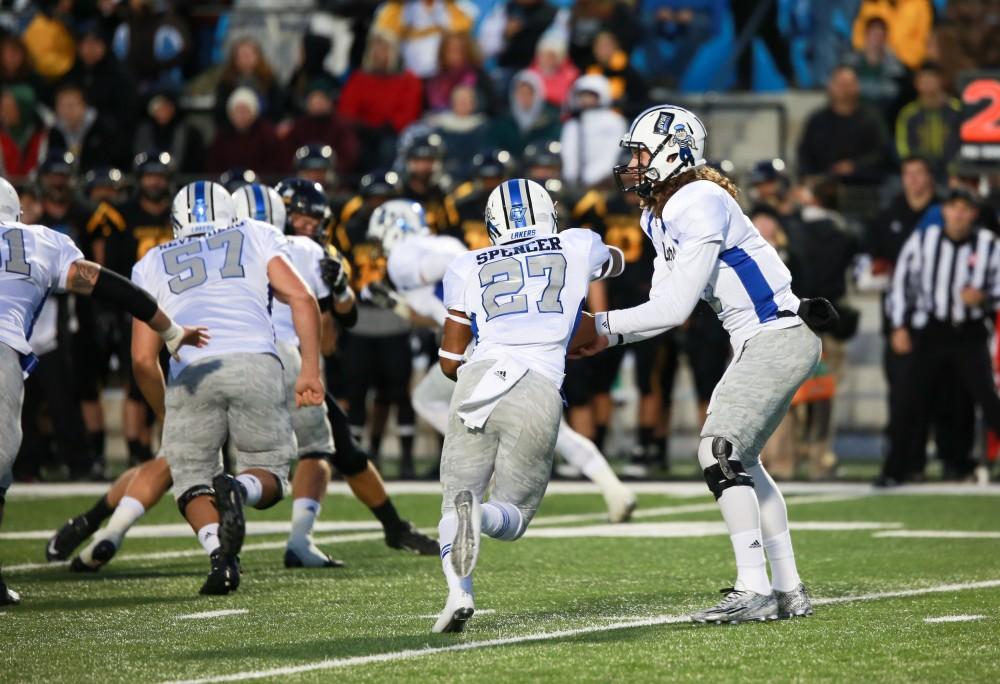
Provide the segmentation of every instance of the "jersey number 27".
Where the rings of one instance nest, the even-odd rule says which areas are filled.
[[[527,313],[529,309],[527,295],[517,294],[525,287],[525,274],[521,262],[514,258],[506,258],[486,264],[479,272],[480,283],[483,288],[482,295],[482,303],[487,316],[487,321],[500,316],[522,313]],[[537,254],[526,257],[527,277],[547,277],[547,283],[536,304],[538,313],[563,313],[563,307],[559,297],[565,284],[566,260],[562,254]],[[498,304],[497,298],[510,296],[509,300]]]

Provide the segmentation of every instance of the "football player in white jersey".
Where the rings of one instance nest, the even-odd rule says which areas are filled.
[[[290,306],[303,361],[294,388],[297,406],[322,406],[324,394],[320,365],[319,310],[315,297],[287,258],[287,240],[269,225],[250,219],[235,221],[233,199],[221,185],[200,180],[184,187],[175,198],[172,212],[175,240],[152,249],[133,268],[132,279],[163,298],[164,308],[183,322],[213,321],[215,334],[210,344],[171,361],[170,384],[166,388],[157,360],[160,346],[156,339],[134,327],[132,349],[137,382],[152,407],[164,415],[162,456],[168,462],[178,505],[211,559],[211,569],[200,593],[225,594],[237,589],[240,583],[239,554],[245,533],[244,505],[267,509],[282,498],[294,449],[294,436],[285,397],[286,391],[269,311],[271,295]],[[222,471],[220,450],[228,438],[240,474],[235,478]]]
[[[442,282],[448,267],[453,260],[467,251],[465,244],[452,236],[432,235],[426,223],[421,205],[410,199],[389,200],[377,209],[369,221],[368,239],[380,242],[387,259],[387,273],[392,286],[404,297],[401,301],[391,293],[385,293],[385,305],[390,305],[404,318],[409,315],[414,322],[431,321],[439,329],[443,329],[447,311],[441,299]],[[614,523],[626,522],[638,504],[635,495],[622,484],[595,444],[574,431],[564,419],[560,423],[555,452],[599,486],[608,509],[610,521]],[[412,398],[415,411],[443,436],[447,431],[449,406],[456,384],[444,375],[439,365],[433,365],[414,389]]]
[[[790,274],[773,248],[763,239],[736,202],[737,188],[726,178],[704,164],[706,130],[699,118],[683,108],[664,105],[649,109],[637,117],[620,143],[633,154],[630,161],[614,169],[621,190],[638,193],[643,209],[640,225],[657,252],[649,302],[629,309],[598,313],[591,321],[597,337],[579,352],[588,356],[611,346],[647,338],[684,323],[700,297],[715,310],[730,336],[735,357],[714,392],[702,433],[697,457],[727,525],[736,558],[737,580],[718,605],[692,615],[696,622],[729,623],[811,615],[810,598],[799,577],[790,540],[786,508],[782,495],[760,461],[759,452],[785,414],[797,389],[818,363],[821,343],[810,327],[823,330],[837,315],[826,300],[799,300],[792,292]],[[772,577],[768,579],[766,560],[770,562]]]
[[[351,442],[347,416],[331,398],[323,408],[289,406],[298,447],[298,462],[292,482],[293,509],[292,528],[285,556],[285,567],[335,567],[343,563],[332,559],[313,544],[311,534],[331,477],[331,465],[341,473],[357,497],[368,506],[383,525],[389,547],[434,556],[440,551],[437,543],[399,517],[378,472],[365,453]],[[336,337],[333,327],[334,316],[349,329],[358,318],[354,295],[348,284],[349,273],[343,257],[332,246],[322,247],[328,226],[329,207],[327,197],[318,184],[301,178],[281,182],[278,190],[257,186],[246,186],[234,195],[238,215],[251,214],[286,232],[292,262],[319,299],[322,311],[324,353],[332,353]],[[278,348],[285,370],[285,382],[290,386],[295,380],[294,370],[300,366],[298,344],[288,307],[275,302],[272,316]]]
[[[624,262],[620,252],[609,250],[597,234],[585,229],[569,229],[557,234],[556,208],[543,187],[528,180],[514,178],[496,187],[489,199],[485,216],[492,247],[468,252],[451,261],[444,280],[444,303],[448,310],[439,357],[443,373],[456,381],[441,461],[443,497],[439,536],[448,591],[446,604],[433,628],[433,632],[461,632],[474,612],[472,573],[478,555],[481,531],[498,540],[515,541],[525,532],[544,494],[551,472],[553,452],[563,411],[562,386],[567,346],[573,337],[591,280],[620,274]],[[477,344],[464,366],[464,356],[474,338]],[[493,478],[489,501],[481,503]]]
[[[29,343],[36,318],[51,291],[56,290],[91,296],[130,313],[137,320],[136,327],[140,327],[175,355],[181,345],[203,346],[208,338],[204,327],[183,327],[174,322],[149,293],[114,273],[84,259],[82,253],[69,237],[45,227],[20,223],[21,208],[18,194],[6,179],[0,178],[0,519],[2,519],[5,494],[12,481],[12,467],[21,443],[21,407],[23,396],[23,381],[37,362]],[[20,598],[0,579],[0,605],[18,603]]]

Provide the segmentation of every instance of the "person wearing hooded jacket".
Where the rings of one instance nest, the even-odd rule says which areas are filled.
[[[536,72],[523,70],[513,76],[510,87],[510,111],[495,119],[490,132],[490,138],[494,148],[517,151],[523,150],[527,145],[534,143],[543,143],[559,138],[561,129],[558,110],[545,100],[545,88],[541,78]]]
[[[610,178],[620,153],[618,142],[627,129],[627,122],[621,114],[611,108],[610,85],[607,78],[601,75],[584,75],[575,82],[570,99],[570,118],[564,122],[561,136],[563,171],[563,179],[568,185],[582,188],[594,186]]]

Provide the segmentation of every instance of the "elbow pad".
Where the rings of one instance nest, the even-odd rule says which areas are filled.
[[[154,317],[158,309],[158,305],[155,299],[147,292],[113,271],[102,267],[99,273],[92,292],[92,297],[127,312],[137,319],[143,322],[148,322]]]

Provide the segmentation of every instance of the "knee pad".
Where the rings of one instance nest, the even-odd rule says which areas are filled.
[[[710,455],[716,461],[703,469],[707,485],[717,501],[726,489],[737,486],[743,486],[754,487],[754,480],[746,471],[741,461],[737,458],[732,457],[733,451],[732,444],[723,437],[712,437],[704,439],[699,450],[699,456],[703,457],[702,450],[707,440],[711,440],[710,447]],[[705,458],[700,458],[703,466],[705,466]]]
[[[254,506],[258,510],[266,510],[278,504],[284,497],[285,493],[285,489],[283,480],[273,473],[269,473],[275,480],[277,491],[276,497],[270,502],[265,505],[260,505]]]
[[[355,448],[348,450],[338,450],[330,456],[330,461],[334,468],[345,477],[357,475],[363,472],[367,469],[369,460],[366,454],[362,451]]]
[[[201,496],[209,496],[214,498],[215,492],[211,486],[207,485],[195,485],[184,492],[177,500],[177,505],[182,516],[184,516],[186,507],[194,499]]]

